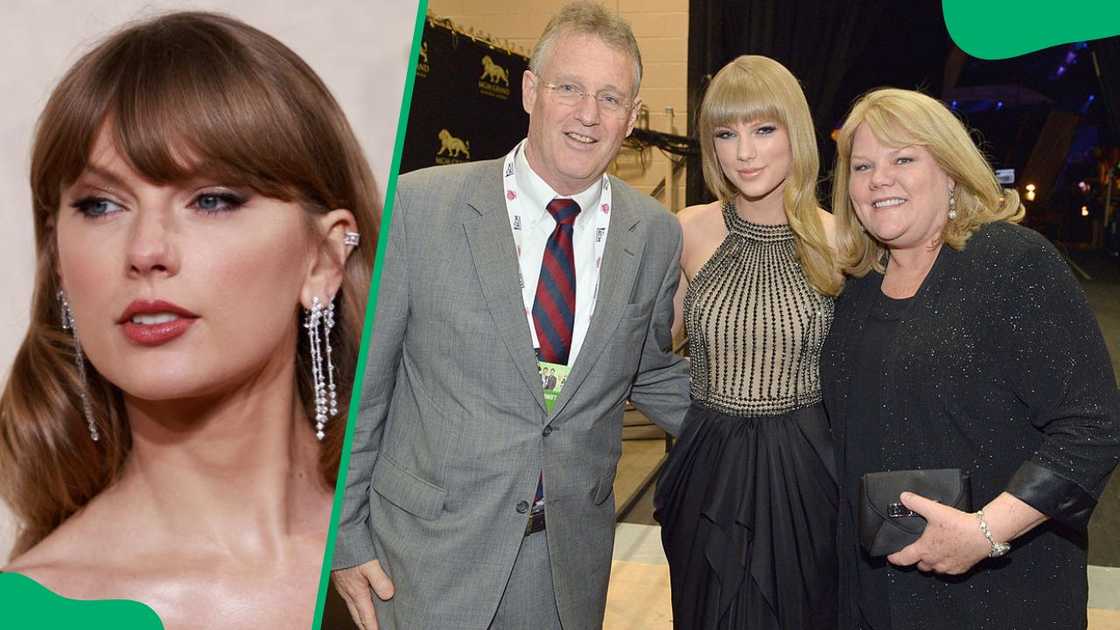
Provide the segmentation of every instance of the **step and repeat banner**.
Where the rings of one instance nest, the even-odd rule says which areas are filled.
[[[430,20],[425,25],[416,71],[412,104],[400,169],[402,173],[430,166],[496,158],[504,155],[527,133],[528,117],[522,106],[521,76],[528,67],[528,57],[493,46]]]

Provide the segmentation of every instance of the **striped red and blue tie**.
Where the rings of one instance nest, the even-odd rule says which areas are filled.
[[[573,242],[573,225],[580,211],[580,207],[574,200],[557,198],[548,203],[547,209],[556,221],[556,225],[546,244],[532,312],[539,345],[539,357],[542,361],[567,365],[569,356],[574,324],[576,287]]]
[[[574,323],[576,286],[573,241],[573,224],[580,211],[579,205],[573,199],[553,199],[546,208],[556,221],[556,225],[546,244],[532,312],[539,345],[538,356],[540,360],[564,365],[568,363]],[[543,520],[544,504],[543,471],[539,476],[531,513],[530,532],[535,519]]]

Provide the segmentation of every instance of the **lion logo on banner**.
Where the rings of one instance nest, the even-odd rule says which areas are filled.
[[[480,78],[482,80],[488,80],[496,84],[500,81],[508,86],[509,84],[509,78],[507,70],[495,63],[489,55],[484,55],[481,60],[483,68],[483,72]]]
[[[438,134],[441,146],[436,155],[447,155],[454,158],[462,156],[469,160],[470,158],[469,142],[455,137],[446,129],[441,129]]]

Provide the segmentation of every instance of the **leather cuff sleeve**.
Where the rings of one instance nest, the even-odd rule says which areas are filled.
[[[1097,502],[1094,497],[1075,483],[1044,467],[1033,461],[1025,461],[1013,476],[1007,487],[1008,492],[1063,525],[1083,533],[1087,530],[1088,522]]]

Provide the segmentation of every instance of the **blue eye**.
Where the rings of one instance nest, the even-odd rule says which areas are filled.
[[[216,213],[235,210],[246,204],[246,200],[241,196],[231,192],[205,192],[196,196],[191,205],[201,211],[208,213]]]
[[[576,86],[572,84],[561,84],[557,88],[560,93],[564,95],[577,95],[582,94],[582,91]]]
[[[617,107],[622,105],[622,100],[619,96],[612,94],[601,94],[599,98],[604,104]]]
[[[777,127],[773,125],[767,125],[759,127],[755,132],[760,135],[770,135],[776,131]]]
[[[914,162],[914,158],[910,157],[904,157],[906,156],[897,158],[896,163],[901,164],[908,164]]]
[[[729,139],[735,137],[735,133],[729,130],[719,130],[714,133],[716,139]]]
[[[868,165],[864,164],[855,164],[852,166],[852,170],[856,172],[861,172],[866,170],[869,168]]]
[[[117,203],[106,198],[102,197],[88,196],[75,201],[70,205],[88,218],[97,218],[123,211],[124,207]]]

